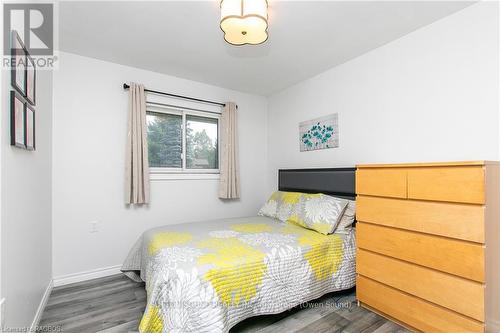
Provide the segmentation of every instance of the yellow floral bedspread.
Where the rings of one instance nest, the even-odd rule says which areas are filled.
[[[285,224],[266,217],[251,217],[166,226],[150,230],[144,233],[131,250],[122,268],[123,272],[136,281],[145,281],[148,298],[147,306],[139,328],[141,333],[160,332],[226,332],[237,323],[251,316],[281,312],[329,292],[351,288],[355,283],[355,233],[325,235],[295,225]]]

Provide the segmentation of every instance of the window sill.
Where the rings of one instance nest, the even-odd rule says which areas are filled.
[[[220,173],[150,173],[150,181],[177,180],[216,180],[220,179]]]

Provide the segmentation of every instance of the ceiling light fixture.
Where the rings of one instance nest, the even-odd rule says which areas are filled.
[[[220,26],[224,34],[224,39],[229,43],[233,45],[239,45],[250,44],[254,45],[264,43],[268,38],[267,30],[268,26],[268,7],[267,0],[222,0],[220,4],[221,12],[221,17]]]

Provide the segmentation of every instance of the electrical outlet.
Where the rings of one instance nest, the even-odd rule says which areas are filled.
[[[0,331],[3,332],[5,327],[5,298],[2,298],[0,301]]]
[[[97,233],[99,230],[99,221],[91,221],[90,223],[89,221],[90,225],[89,232],[92,233]]]

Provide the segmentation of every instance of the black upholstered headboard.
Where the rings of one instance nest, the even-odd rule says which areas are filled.
[[[330,195],[354,200],[356,195],[355,192],[355,168],[319,168],[317,169],[280,169],[278,172],[278,189],[281,191],[288,191],[310,193],[322,193]]]

